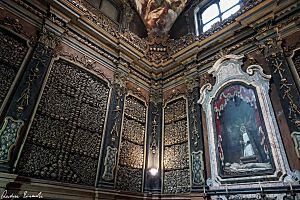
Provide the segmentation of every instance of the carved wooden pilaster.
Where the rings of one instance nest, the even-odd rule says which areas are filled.
[[[191,171],[192,180],[191,185],[191,191],[197,191],[202,190],[205,185],[205,173],[204,152],[203,135],[201,119],[201,108],[197,102],[200,97],[199,90],[200,92],[199,83],[199,77],[187,81],[187,85],[188,89],[187,93],[188,101],[188,115],[189,129],[190,149]]]
[[[0,159],[0,171],[12,171],[23,140],[24,140],[28,124],[33,112],[39,94],[55,48],[61,38],[51,31],[43,27],[43,28],[38,41],[34,49],[32,58],[29,62],[13,96],[10,104],[5,115],[5,120],[1,124],[0,138],[2,138],[8,135],[12,140],[7,140],[3,143],[1,143],[2,146],[6,146],[6,155],[2,155]]]
[[[145,177],[144,191],[155,192],[161,192],[162,177],[161,176],[162,168],[161,170],[162,150],[161,152],[162,141],[162,93],[160,89],[152,89],[151,92],[149,105],[148,110],[147,142],[146,147],[146,159],[144,175]],[[156,175],[151,175],[150,169],[156,169],[158,170]]]
[[[300,97],[295,83],[287,61],[283,51],[282,44],[282,40],[280,36],[276,38],[271,38],[265,41],[260,47],[263,51],[265,57],[272,72],[273,80],[274,78],[274,83],[278,91],[279,91],[281,103],[287,120],[290,131],[290,133],[300,130]]]
[[[100,159],[99,171],[97,179],[97,186],[100,186],[104,188],[113,188],[115,182],[117,162],[120,140],[121,127],[122,123],[124,106],[125,90],[124,86],[126,85],[125,81],[126,77],[123,73],[116,72],[115,77],[115,82],[114,82],[110,98],[109,108],[107,117],[103,143],[101,152],[102,152]]]

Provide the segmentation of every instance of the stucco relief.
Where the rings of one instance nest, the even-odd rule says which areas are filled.
[[[209,148],[211,159],[211,170],[212,174],[210,187],[225,187],[227,183],[234,181],[243,183],[246,188],[245,182],[254,182],[259,179],[265,183],[262,184],[268,184],[269,180],[276,180],[281,183],[285,176],[291,173],[287,163],[286,157],[271,102],[269,96],[269,81],[271,76],[263,73],[263,69],[257,65],[250,65],[245,72],[241,69],[243,56],[227,55],[220,58],[208,72],[216,78],[216,82],[214,86],[209,83],[203,86],[200,91],[200,98],[198,102],[202,105],[205,112],[208,130]]]

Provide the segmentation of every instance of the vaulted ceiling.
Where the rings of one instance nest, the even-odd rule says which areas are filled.
[[[183,10],[186,5],[188,0],[133,0],[135,4],[137,10],[144,22],[146,26],[148,33],[153,33],[161,35],[167,34],[171,28],[173,24],[177,18]]]

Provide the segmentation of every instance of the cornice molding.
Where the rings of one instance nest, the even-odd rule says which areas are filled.
[[[204,59],[198,56],[203,52],[212,44],[214,49],[222,49],[228,53],[235,51],[243,46],[256,42],[257,38],[256,36],[251,37],[237,44],[234,41],[241,41],[235,35],[246,29],[252,29],[253,33],[262,34],[269,30],[274,29],[274,25],[266,22],[270,20],[277,23],[278,29],[283,29],[299,19],[299,15],[295,15],[294,10],[299,8],[299,3],[295,0],[287,2],[275,2],[271,0],[254,0],[256,1],[245,0],[240,11],[214,28],[204,34],[197,36],[190,34],[184,36],[176,40],[167,37],[151,36],[147,38],[140,38],[136,35],[127,29],[122,29],[121,25],[111,20],[90,5],[84,0],[54,0],[50,2],[50,12],[48,17],[40,11],[26,3],[26,1],[12,0],[29,11],[39,16],[49,20],[58,26],[65,29],[65,34],[88,46],[117,65],[119,51],[131,59],[129,66],[134,76],[139,77],[142,73],[146,78],[143,80],[148,83],[152,76],[159,78],[165,75],[168,77],[178,73],[178,66],[183,66],[187,68],[186,74],[193,74],[187,71],[192,70],[199,69],[216,60],[220,57],[219,53],[213,55]],[[262,11],[267,9],[271,10],[268,16],[262,16]],[[288,20],[284,17],[289,13],[294,13]],[[222,43],[222,38],[232,43]],[[163,82],[170,81],[170,78],[166,78]],[[75,31],[81,29],[81,34]],[[110,54],[112,48],[114,53]],[[251,15],[256,17],[247,17]],[[63,13],[64,16],[59,15]],[[88,35],[82,35],[83,33]]]

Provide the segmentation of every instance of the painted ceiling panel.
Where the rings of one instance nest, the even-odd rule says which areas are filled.
[[[184,8],[187,2],[187,0],[134,0],[137,10],[141,16],[144,22],[149,33],[149,34],[153,33],[160,34],[167,34],[173,24],[177,18]]]

